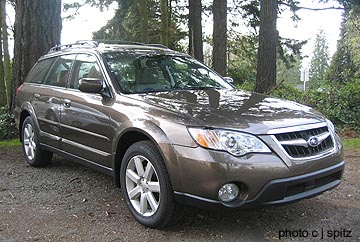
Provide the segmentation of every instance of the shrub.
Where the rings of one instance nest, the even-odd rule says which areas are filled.
[[[317,110],[323,114],[341,128],[345,128],[348,130],[354,130],[360,135],[360,79],[350,82],[341,85],[333,82],[323,81],[320,87],[316,90],[311,90],[303,92],[303,96],[302,100],[296,100],[305,104],[312,107]]]
[[[285,99],[301,103],[303,102],[303,92],[297,89],[291,84],[282,84],[275,89],[274,89],[270,95]]]
[[[13,139],[17,137],[18,131],[16,127],[16,122],[15,124],[14,116],[9,110],[7,107],[0,107],[0,140],[6,140]]]
[[[360,130],[360,79],[347,83],[341,85],[334,83],[324,82],[320,90],[313,90],[308,92],[304,95],[304,99],[306,104],[313,107],[321,112],[335,123],[341,126],[354,129],[359,132]]]
[[[314,108],[316,110],[320,112],[332,121],[341,129],[354,130],[360,135],[360,79],[358,79],[344,84],[340,84],[333,82],[325,81],[321,81],[319,89],[303,91],[297,89],[290,84],[280,84],[270,95],[298,102]],[[254,90],[255,84],[246,82],[241,85],[237,85],[238,88],[248,90]]]
[[[244,83],[240,84],[235,84],[236,88],[249,91],[253,91],[255,88],[255,84],[253,82],[245,81]]]

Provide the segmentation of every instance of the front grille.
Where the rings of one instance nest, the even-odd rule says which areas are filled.
[[[296,158],[309,157],[331,150],[334,146],[333,140],[327,127],[323,127],[305,130],[278,134],[275,135],[276,138],[290,157]],[[313,147],[308,144],[311,137],[320,137],[327,134],[330,134],[317,145]]]

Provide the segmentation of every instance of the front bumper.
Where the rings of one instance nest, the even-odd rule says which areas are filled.
[[[264,188],[260,191],[258,196],[254,199],[250,201],[246,201],[246,204],[255,204],[266,205],[279,204],[293,202],[303,199],[313,197],[318,195],[326,191],[334,188],[340,184],[342,179],[345,164],[342,160],[342,162],[338,164],[331,167],[314,172],[299,176],[281,179],[273,180],[266,184]]]
[[[339,185],[341,182],[345,164],[343,161],[343,155],[341,150],[336,154],[312,161],[296,165],[292,167],[287,165],[277,156],[273,154],[254,154],[241,157],[234,157],[224,152],[211,151],[201,148],[194,148],[176,147],[178,169],[177,179],[182,180],[175,183],[182,185],[178,187],[174,187],[176,201],[191,205],[219,205],[227,207],[245,207],[278,204],[293,202],[318,195]],[[223,185],[231,182],[239,185],[242,193],[235,201],[228,203],[220,202],[217,196],[218,189]],[[191,148],[191,155],[188,155]]]
[[[245,208],[289,203],[316,196],[339,185],[341,181],[344,169],[344,161],[334,166],[308,174],[288,178],[272,180],[265,185],[254,199],[248,200],[236,200],[230,203],[223,203],[218,200],[214,200],[198,196],[180,192],[175,192],[175,197],[178,202],[189,205],[202,207],[212,205],[222,205],[226,207],[241,207]]]

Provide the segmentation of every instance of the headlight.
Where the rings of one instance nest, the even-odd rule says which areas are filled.
[[[218,129],[187,128],[190,134],[197,144],[203,147],[216,150],[226,151],[235,156],[240,156],[244,155],[248,153],[271,153],[270,149],[259,139],[253,135],[237,132]]]
[[[335,133],[335,128],[333,124],[330,120],[326,119],[327,124],[329,131],[330,131],[334,133]]]
[[[334,138],[335,143],[336,143],[339,150],[341,150],[343,146],[340,136],[336,133],[335,128],[335,127],[331,121],[327,119],[326,120],[326,124],[327,122],[328,129],[332,134]]]

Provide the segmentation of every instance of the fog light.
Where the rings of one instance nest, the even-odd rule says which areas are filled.
[[[232,183],[229,183],[224,185],[219,189],[218,194],[219,199],[224,202],[230,202],[234,200],[238,197],[240,191],[238,186],[236,184]]]

